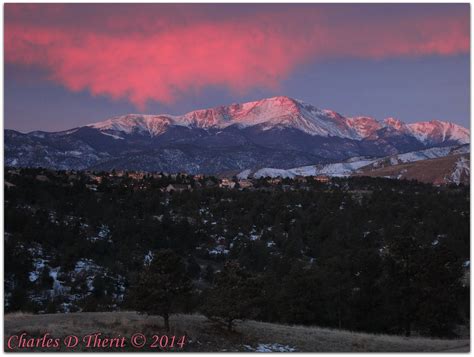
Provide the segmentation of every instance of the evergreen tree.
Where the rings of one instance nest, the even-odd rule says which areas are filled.
[[[178,311],[182,305],[184,301],[190,294],[192,287],[190,280],[187,275],[185,266],[180,257],[170,250],[162,250],[155,253],[153,259],[150,264],[145,267],[139,277],[139,281],[133,289],[133,295],[134,305],[137,311],[151,315],[158,315],[163,317],[166,331],[170,330],[169,320],[170,314]]]
[[[258,312],[257,307],[259,292],[257,281],[253,276],[243,269],[235,262],[228,262],[224,267],[223,271],[215,274],[214,285],[205,296],[205,303],[203,307],[203,311],[206,316],[211,319],[217,319],[225,322],[228,330],[231,331],[235,320],[241,320],[255,316]]]

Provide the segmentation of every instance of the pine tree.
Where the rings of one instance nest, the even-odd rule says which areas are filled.
[[[223,271],[215,274],[214,285],[207,293],[206,298],[206,302],[203,308],[203,312],[208,318],[221,320],[226,323],[227,329],[231,331],[235,320],[240,319],[240,320],[253,317],[258,313],[257,308],[257,302],[259,294],[259,287],[255,278],[242,268],[235,262],[228,262],[224,267]]]
[[[139,277],[138,283],[133,289],[132,298],[137,311],[151,315],[158,315],[164,318],[165,330],[170,331],[169,320],[170,314],[177,312],[182,305],[183,301],[189,296],[192,288],[191,282],[186,273],[186,268],[180,257],[170,250],[160,250],[154,254],[154,257],[150,264],[145,267]]]

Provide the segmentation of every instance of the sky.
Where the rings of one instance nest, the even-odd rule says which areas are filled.
[[[394,117],[409,122],[437,119],[451,121],[469,128],[470,96],[469,4],[5,4],[4,33],[4,128],[26,132],[36,130],[56,131],[68,129],[126,113],[183,114],[192,110],[283,95],[299,99],[323,109],[331,109],[347,116],[369,115],[379,119]]]

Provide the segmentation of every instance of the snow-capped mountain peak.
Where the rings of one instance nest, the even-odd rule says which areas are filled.
[[[371,117],[359,116],[361,117],[357,117],[347,118],[347,124],[352,127],[354,131],[358,134],[361,139],[365,138],[370,136],[383,127],[382,123]]]
[[[452,123],[436,121],[407,124],[400,120],[391,117],[380,121],[367,116],[346,117],[332,110],[322,110],[302,101],[283,96],[277,96],[256,101],[196,110],[180,116],[170,115],[148,115],[132,114],[116,117],[87,126],[101,130],[104,134],[115,135],[139,133],[149,135],[153,137],[163,134],[169,126],[183,126],[191,128],[212,129],[224,129],[230,126],[236,126],[240,128],[255,127],[263,131],[283,129],[294,129],[313,136],[336,137],[360,141],[372,136],[382,129],[387,128],[393,133],[412,136],[423,144],[429,144],[445,142],[456,142],[460,144],[468,143],[470,136],[469,130]]]
[[[405,123],[400,120],[393,117],[389,117],[389,118],[384,119],[383,124],[384,122],[384,125],[392,128],[400,132],[405,132],[407,129],[407,127]]]
[[[413,135],[419,140],[426,143],[431,143],[449,141],[454,141],[463,144],[470,143],[470,130],[453,123],[436,120],[431,121],[419,122],[407,125]]]
[[[166,131],[166,128],[170,125],[174,124],[171,116],[161,115],[153,115],[129,114],[128,115],[120,116],[105,120],[105,121],[90,124],[87,126],[104,131],[108,131],[119,132],[127,134],[138,133],[147,133],[151,136],[156,136],[161,134]]]

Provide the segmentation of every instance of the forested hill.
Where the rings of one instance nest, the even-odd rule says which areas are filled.
[[[469,316],[469,289],[466,277],[469,267],[469,186],[438,187],[415,182],[359,177],[332,179],[324,183],[307,177],[304,181],[287,179],[279,180],[262,178],[249,183],[247,187],[223,185],[216,177],[180,176],[51,171],[38,169],[5,169],[5,276],[6,311],[60,312],[117,310],[129,306],[129,291],[147,262],[161,249],[171,249],[180,256],[193,283],[193,293],[182,309],[189,311],[203,311],[206,299],[226,261],[232,261],[258,286],[241,316],[263,321],[315,325],[372,332],[407,333],[414,331],[426,335],[448,336],[454,334],[456,325],[466,322]]]

